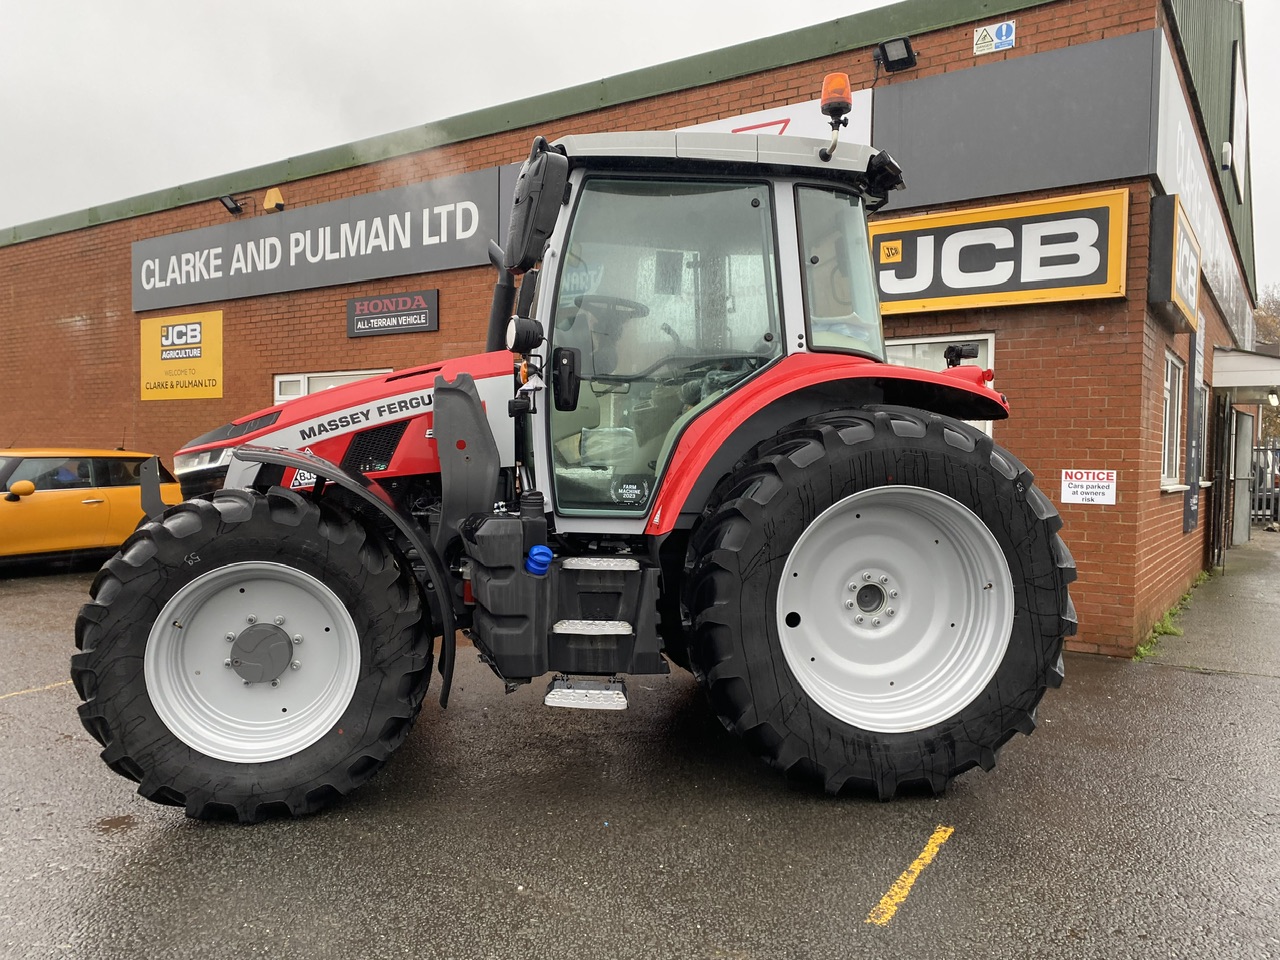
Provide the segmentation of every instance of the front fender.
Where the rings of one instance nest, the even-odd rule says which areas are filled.
[[[715,485],[748,450],[783,427],[813,415],[844,407],[886,404],[912,407],[961,419],[976,420],[1007,419],[1007,400],[986,385],[986,375],[977,367],[958,367],[941,373],[836,354],[793,354],[782,359],[699,415],[681,434],[659,487],[645,534],[659,537],[680,526],[688,526],[700,512]]]
[[[435,594],[435,607],[441,618],[440,672],[442,677],[441,707],[447,706],[456,655],[456,625],[448,576],[441,559],[415,523],[411,523],[396,507],[384,488],[374,480],[359,474],[351,474],[329,461],[308,453],[246,444],[236,448],[228,472],[224,487],[246,487],[251,486],[262,464],[270,464],[307,472],[316,476],[314,495],[320,496],[326,483],[335,483],[354,495],[393,524],[416,552],[427,570],[428,580],[423,586]]]

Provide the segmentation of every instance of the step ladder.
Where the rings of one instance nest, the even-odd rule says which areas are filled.
[[[543,704],[554,707],[600,710],[626,710],[628,705],[624,680],[617,678],[604,679],[559,675],[550,682]]]

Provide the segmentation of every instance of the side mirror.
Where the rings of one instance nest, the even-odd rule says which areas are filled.
[[[944,351],[944,358],[948,368],[959,366],[964,359],[976,359],[979,354],[978,344],[972,343],[966,344],[949,344]]]
[[[563,201],[568,177],[568,158],[551,148],[544,137],[535,137],[529,157],[522,166],[516,185],[504,259],[504,268],[517,274],[525,273],[538,262],[555,227]]]
[[[32,495],[36,489],[34,483],[29,480],[16,481],[10,485],[9,490],[5,498],[8,501],[15,502],[23,497]]]

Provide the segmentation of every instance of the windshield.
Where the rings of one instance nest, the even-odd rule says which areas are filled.
[[[860,199],[856,195],[833,189],[803,186],[797,188],[797,196],[807,324],[811,350],[853,352],[881,360],[885,358],[878,298],[870,255],[865,213]]]
[[[770,189],[764,183],[680,180],[591,178],[585,181],[566,242],[551,335],[551,346],[578,349],[581,386],[575,409],[552,411],[551,424],[558,506],[571,510],[644,512],[675,437],[692,416],[782,352]]]

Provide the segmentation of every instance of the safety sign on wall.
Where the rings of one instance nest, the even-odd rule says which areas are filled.
[[[979,27],[974,30],[973,55],[982,55],[1011,49],[1015,46],[1016,36],[1016,21],[1008,20],[996,24],[992,24]]]
[[[222,332],[222,310],[188,315],[145,318],[140,321],[141,350],[140,363],[142,400],[167,400],[222,397],[223,355]]]
[[[1093,469],[1063,469],[1062,473],[1061,490],[1061,503],[1106,504],[1114,505],[1116,501],[1117,471]]]

